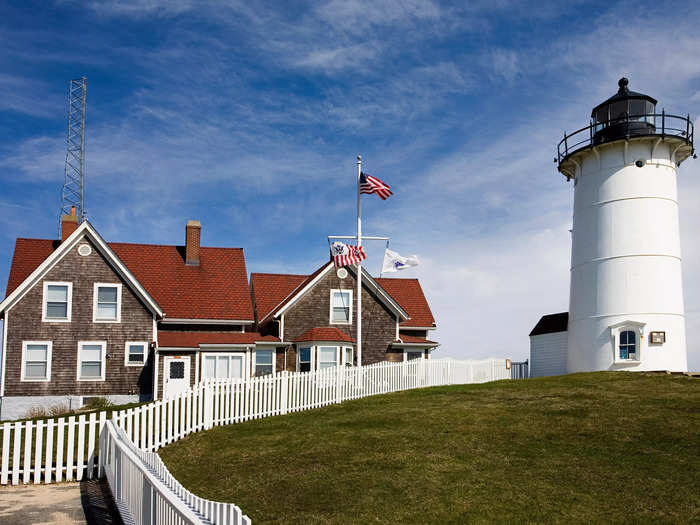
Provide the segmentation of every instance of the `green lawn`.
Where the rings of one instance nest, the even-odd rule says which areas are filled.
[[[595,373],[548,378],[423,389],[363,399],[305,412],[222,427],[192,435],[160,451],[170,471],[192,492],[210,499],[237,503],[256,523],[452,523],[475,522],[603,522],[672,523],[700,521],[700,378],[626,373]]]

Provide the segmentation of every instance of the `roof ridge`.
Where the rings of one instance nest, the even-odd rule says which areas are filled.
[[[302,277],[308,277],[309,274],[294,274],[280,273],[258,272],[251,272],[251,276],[254,275],[278,276]]]
[[[43,241],[47,241],[51,242],[58,241],[58,239],[35,238],[31,237],[16,237],[16,240],[28,240]]]
[[[175,248],[182,248],[186,246],[183,244],[167,244],[145,243],[118,242],[117,242],[107,242],[108,245],[116,245],[139,246],[150,246],[154,247]],[[207,249],[230,250],[239,250],[243,251],[245,249],[241,247],[230,247],[208,246],[201,246],[200,249]]]

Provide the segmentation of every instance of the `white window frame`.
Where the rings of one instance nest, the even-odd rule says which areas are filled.
[[[301,354],[301,350],[307,348],[309,349],[309,360],[310,358],[309,365],[310,367],[309,372],[313,372],[315,369],[314,364],[315,345],[302,345],[297,347],[296,356],[297,357],[296,370],[297,372],[301,372],[300,367],[301,362],[300,359]]]
[[[611,337],[613,348],[613,360],[614,364],[623,365],[627,364],[632,365],[641,364],[644,350],[644,333],[645,323],[633,321],[627,321],[610,326]],[[619,348],[620,334],[626,331],[633,331],[636,335],[637,346],[636,349],[636,359],[622,359],[619,355]]]
[[[317,370],[321,370],[320,363],[321,365],[321,356],[320,352],[321,348],[335,348],[335,367],[339,367],[340,363],[341,356],[339,355],[341,347],[336,345],[328,344],[320,344],[316,346],[317,357],[316,362],[317,360]]]
[[[72,308],[72,282],[48,281],[44,281],[43,286],[42,309],[42,322],[52,323],[57,322],[71,322]],[[67,318],[51,318],[47,317],[47,293],[49,285],[54,286],[67,286]]]
[[[144,341],[127,341],[125,344],[125,366],[134,367],[144,367],[148,357],[149,347],[149,343]],[[129,347],[132,345],[142,345],[144,348],[144,359],[142,363],[132,362],[129,361],[129,353],[130,355]]]
[[[121,323],[122,292],[122,283],[94,283],[93,290],[93,323]],[[98,290],[102,287],[111,287],[117,289],[117,306],[116,319],[102,319],[97,317],[98,307]]]
[[[243,359],[242,379],[250,378],[249,369],[248,353],[244,351],[235,351],[231,352],[201,352],[200,375],[202,380],[207,379],[213,379],[211,378],[205,377],[205,361],[206,357],[229,357],[229,371],[231,370],[230,363],[230,359],[233,357],[242,357]]]
[[[355,366],[354,363],[356,355],[356,353],[355,349],[351,346],[344,346],[341,350],[341,360],[342,358],[341,366]],[[346,353],[349,349],[352,353],[352,358],[351,362],[348,363]]]
[[[353,289],[331,289],[330,292],[329,319],[329,324],[342,325],[351,325],[353,320]],[[349,294],[349,312],[348,321],[333,321],[333,297],[336,292],[345,293]]]
[[[252,372],[256,376],[257,354],[260,351],[272,351],[272,370],[271,374],[274,375],[276,372],[276,348],[262,348],[258,349],[256,348],[253,353]]]
[[[409,353],[420,353],[421,355],[422,356],[418,359],[424,359],[425,357],[425,349],[423,348],[408,348],[404,347],[403,352],[403,359],[404,363],[409,361],[408,356]]]
[[[78,341],[77,364],[77,370],[76,375],[77,381],[86,382],[92,382],[105,381],[106,371],[106,363],[107,345],[106,341]],[[102,347],[101,358],[101,378],[81,378],[81,367],[82,369],[81,352],[84,345],[99,345]]]
[[[51,371],[52,349],[52,341],[22,341],[21,371],[21,376],[20,380],[23,382],[49,382],[51,379]],[[47,345],[47,357],[46,378],[27,378],[25,374],[26,357],[27,347],[29,345]]]

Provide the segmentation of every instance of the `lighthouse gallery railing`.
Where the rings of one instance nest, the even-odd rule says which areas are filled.
[[[570,134],[565,133],[557,148],[557,157],[554,161],[560,163],[573,153],[606,142],[633,137],[647,136],[670,137],[681,138],[688,144],[693,145],[694,127],[689,115],[685,117],[667,114],[663,112],[658,114],[628,115],[624,117],[612,119],[604,122],[595,122]]]

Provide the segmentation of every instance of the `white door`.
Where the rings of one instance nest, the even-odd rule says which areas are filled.
[[[171,397],[186,390],[190,385],[190,356],[164,356],[164,367],[163,398]]]

